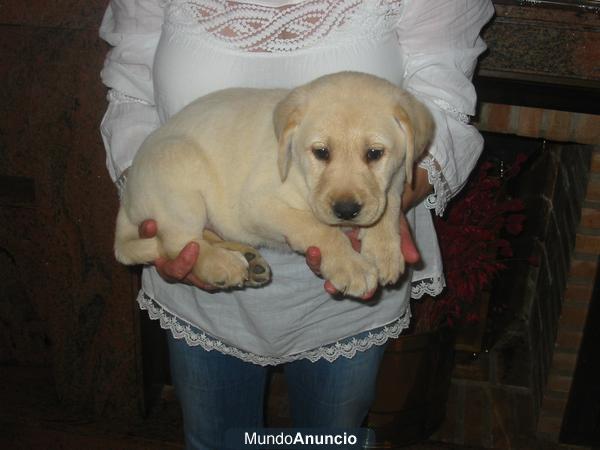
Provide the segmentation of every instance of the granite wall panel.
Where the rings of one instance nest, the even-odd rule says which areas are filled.
[[[600,54],[600,36],[599,30],[600,17],[592,10],[568,10],[539,7],[533,1],[529,5],[509,6],[496,4],[496,17],[484,32],[483,36],[489,49],[481,64],[482,71],[488,73],[503,74],[507,76],[539,79],[544,78],[566,84],[588,83],[593,80],[600,80],[597,64]]]

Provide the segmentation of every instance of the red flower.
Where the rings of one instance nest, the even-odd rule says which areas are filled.
[[[505,225],[507,232],[513,235],[517,235],[522,232],[526,216],[522,214],[510,214],[506,219],[506,225]]]
[[[417,317],[417,321],[422,321],[432,327],[444,321],[451,326],[462,321],[473,322],[479,319],[474,307],[482,292],[489,287],[497,273],[505,267],[498,259],[512,257],[513,253],[510,242],[500,236],[503,229],[513,236],[523,231],[526,216],[520,213],[524,208],[524,203],[519,199],[507,198],[504,189],[506,181],[516,175],[526,158],[523,154],[518,156],[503,178],[490,175],[494,164],[487,162],[480,164],[478,172],[474,174],[462,193],[450,203],[445,218],[435,217],[435,224],[443,260],[447,286],[443,293],[433,300],[433,306],[421,309],[427,317]]]

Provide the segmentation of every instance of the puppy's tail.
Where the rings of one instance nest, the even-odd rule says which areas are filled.
[[[129,265],[149,263],[153,261],[161,255],[159,241],[157,237],[149,238],[139,238],[138,226],[131,222],[126,213],[124,208],[121,206],[118,213],[117,218],[114,248],[115,256],[118,261],[124,264]]]

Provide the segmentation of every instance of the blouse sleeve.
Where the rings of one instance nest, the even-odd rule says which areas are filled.
[[[487,47],[479,35],[482,28],[493,15],[494,10],[490,0],[404,0],[398,31],[399,42],[405,60],[404,87],[428,106],[434,118],[436,130],[429,152],[420,165],[428,170],[429,180],[435,191],[426,201],[426,206],[442,214],[448,200],[463,187],[483,148],[483,139],[477,130],[469,124],[470,116],[475,115],[476,94],[471,81],[478,57]]]
[[[101,132],[107,154],[107,167],[111,177],[118,185],[122,183],[122,173],[130,166],[135,154],[146,137],[160,125],[154,99],[152,72],[154,56],[160,35],[164,13],[160,0],[111,0],[103,19],[100,29],[100,36],[113,47],[107,54],[101,76],[103,83],[109,88],[108,97],[109,104],[101,124]]]

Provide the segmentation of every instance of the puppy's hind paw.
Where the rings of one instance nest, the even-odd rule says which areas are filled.
[[[249,246],[249,251],[244,252],[243,254],[249,264],[248,273],[250,278],[245,282],[245,286],[250,287],[259,287],[264,285],[270,281],[271,277],[271,271],[270,267],[266,261],[258,251],[250,247]]]
[[[227,241],[222,241],[215,244],[214,245],[241,253],[248,263],[248,278],[244,282],[244,287],[260,287],[268,283],[271,279],[271,269],[267,262],[255,248],[239,243]]]

